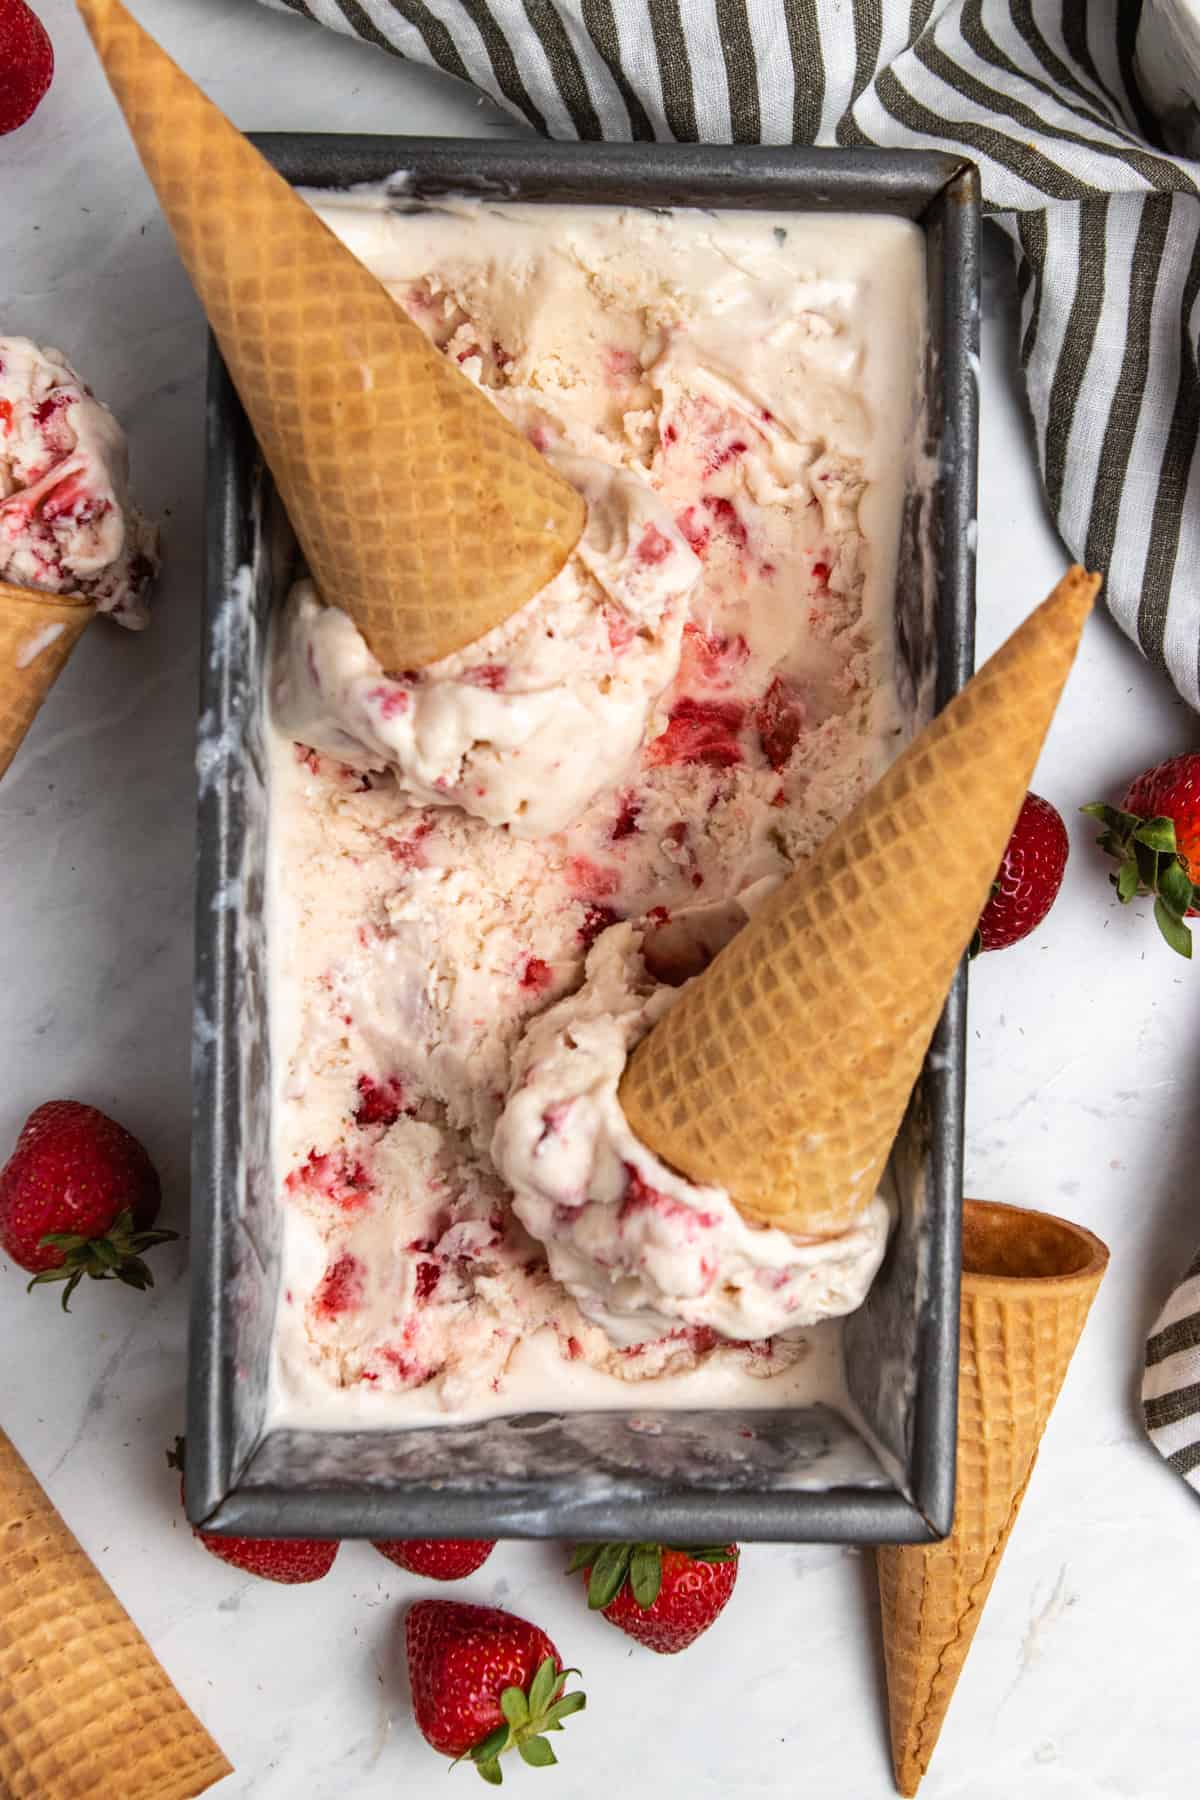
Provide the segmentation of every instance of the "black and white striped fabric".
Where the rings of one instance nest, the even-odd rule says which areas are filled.
[[[1153,1441],[1170,1466],[1200,1492],[1200,1254],[1196,1255],[1181,1285],[1174,1291],[1156,1322],[1147,1344],[1146,1367],[1142,1393],[1146,1426]]]
[[[1020,348],[1047,501],[1073,557],[1106,574],[1108,603],[1115,617],[1193,706],[1200,708],[1200,381],[1196,350],[1200,277],[1200,165],[1160,153],[1131,69],[1141,0],[264,0],[469,81],[540,132],[563,138],[939,147],[968,154],[980,167],[987,210],[1012,243],[1021,300]]]

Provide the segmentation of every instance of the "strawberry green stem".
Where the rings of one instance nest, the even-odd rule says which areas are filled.
[[[503,1689],[498,1701],[505,1720],[463,1755],[473,1762],[480,1777],[491,1785],[501,1785],[503,1778],[499,1757],[514,1748],[523,1760],[531,1767],[551,1767],[558,1761],[544,1733],[561,1730],[563,1720],[586,1707],[584,1692],[562,1692],[568,1676],[580,1674],[576,1668],[560,1669],[554,1657],[545,1657],[525,1690],[516,1684]]]
[[[1099,820],[1106,827],[1097,840],[1099,847],[1116,860],[1118,867],[1109,877],[1122,905],[1136,897],[1154,895],[1154,918],[1166,943],[1178,954],[1190,960],[1192,952],[1191,933],[1183,920],[1190,911],[1200,906],[1200,889],[1192,882],[1187,861],[1177,850],[1175,823],[1168,815],[1147,818],[1100,803],[1093,803],[1080,808],[1083,813]]]
[[[107,1234],[89,1237],[71,1233],[47,1233],[40,1238],[40,1244],[60,1250],[63,1260],[59,1265],[35,1274],[27,1285],[28,1292],[38,1285],[65,1282],[62,1298],[62,1310],[69,1311],[69,1300],[84,1276],[97,1280],[115,1279],[140,1291],[153,1287],[153,1273],[142,1257],[143,1252],[178,1237],[178,1233],[164,1229],[136,1230],[131,1212],[127,1209],[118,1216]]]

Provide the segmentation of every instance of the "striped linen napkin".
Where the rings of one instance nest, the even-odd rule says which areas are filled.
[[[1132,73],[1139,0],[264,0],[470,82],[538,130],[559,138],[938,147],[970,156],[980,167],[986,209],[1013,245],[1020,299],[1020,349],[1046,498],[1072,557],[1106,574],[1108,604],[1120,625],[1200,709],[1200,506],[1184,504],[1200,490],[1200,390],[1193,318],[1200,295],[1200,164],[1162,154]]]
[[[1146,1348],[1146,1368],[1142,1391],[1145,1420],[1152,1441],[1171,1467],[1200,1493],[1200,1256],[1199,1252],[1155,1323]]]

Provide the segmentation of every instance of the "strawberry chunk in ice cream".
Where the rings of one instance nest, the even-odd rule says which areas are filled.
[[[83,595],[127,627],[140,628],[147,620],[146,595],[158,565],[157,533],[130,502],[126,437],[111,411],[97,400],[62,353],[18,337],[0,337],[0,578],[18,587]]]

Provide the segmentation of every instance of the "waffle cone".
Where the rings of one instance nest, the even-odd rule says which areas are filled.
[[[957,1477],[954,1528],[948,1540],[932,1546],[887,1547],[876,1550],[895,1779],[901,1795],[914,1795],[927,1767],[1031,1475],[1041,1440],[1108,1260],[1108,1250],[1091,1232],[1050,1215],[967,1200],[964,1210]]]
[[[177,1692],[143,1638],[6,1436],[0,1431],[0,1795],[9,1800],[189,1800],[231,1773],[231,1765]]]
[[[80,8],[321,592],[351,616],[386,671],[420,667],[477,639],[522,606],[558,572],[581,532],[583,500],[457,368],[440,355],[381,285],[115,0],[79,0]]]
[[[65,665],[95,610],[90,602],[74,596],[63,596],[25,589],[0,581],[0,779],[8,768],[45,697]]]
[[[906,750],[816,854],[773,894],[635,1049],[619,1091],[628,1122],[646,1145],[692,1180],[724,1186],[745,1218],[810,1237],[846,1230],[873,1197],[954,974],[987,899],[1100,581],[1076,568]]]

